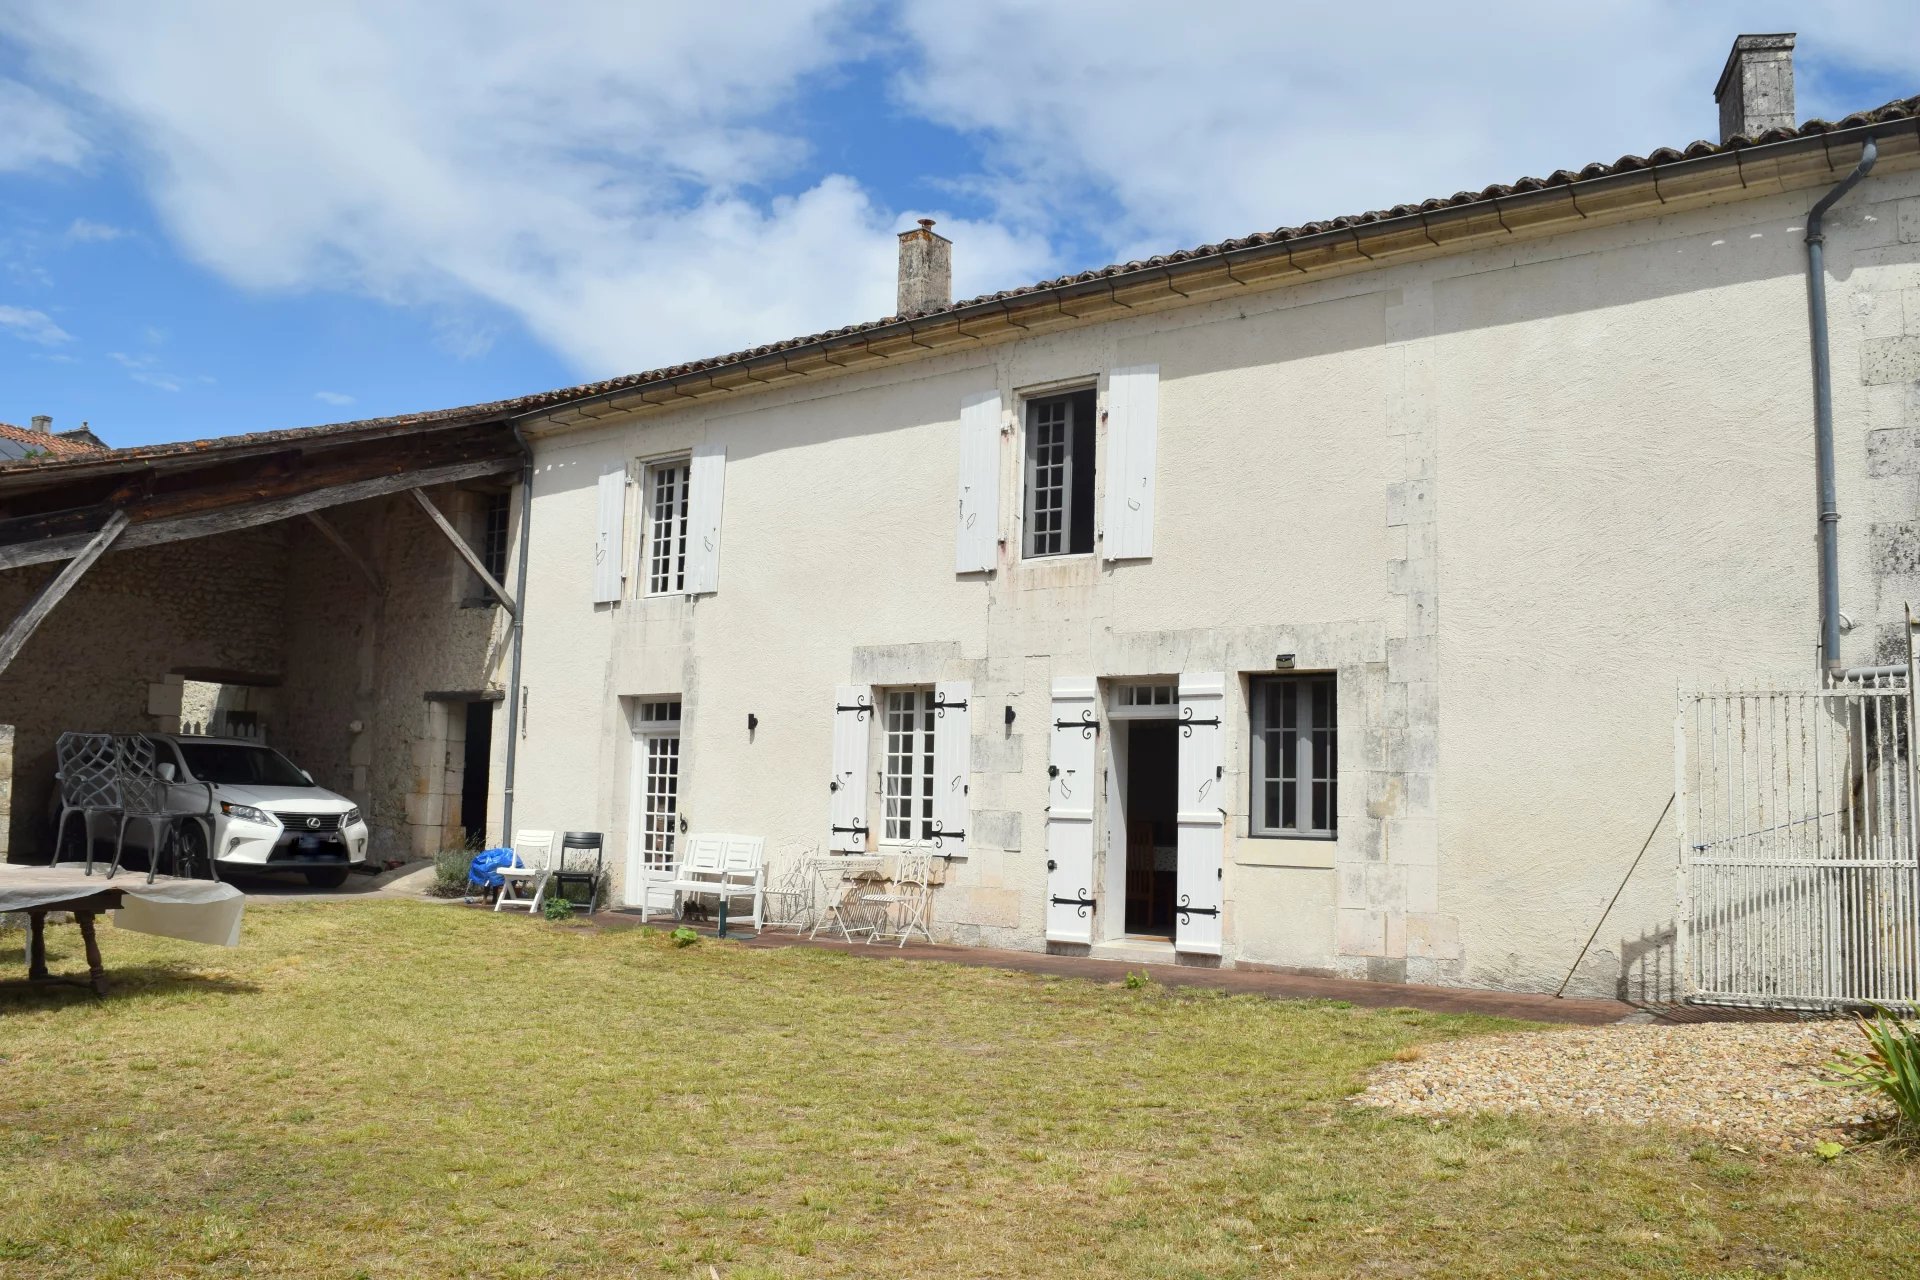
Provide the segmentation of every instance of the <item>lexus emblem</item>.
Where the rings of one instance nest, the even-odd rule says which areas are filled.
[[[318,830],[321,825],[321,819],[317,816],[309,816],[306,820],[305,824],[309,830]]]

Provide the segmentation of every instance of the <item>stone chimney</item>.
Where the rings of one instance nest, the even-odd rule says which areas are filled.
[[[51,434],[51,426],[52,420],[49,415],[34,415],[31,419],[31,428],[35,433],[44,434]]]
[[[1772,34],[1742,34],[1736,38],[1714,93],[1720,112],[1720,135],[1723,143],[1737,134],[1753,139],[1772,127],[1796,128],[1792,53],[1795,43],[1795,33]]]
[[[896,315],[908,316],[951,306],[951,242],[933,232],[934,220],[921,218],[917,227],[900,233]]]

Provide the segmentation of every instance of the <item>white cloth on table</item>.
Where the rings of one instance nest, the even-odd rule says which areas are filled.
[[[238,946],[245,896],[233,885],[207,880],[158,877],[149,885],[144,874],[124,871],[109,880],[100,867],[89,877],[79,865],[44,867],[0,864],[0,913],[66,908],[67,904],[110,889],[122,893],[122,907],[109,911],[116,928],[220,946]]]

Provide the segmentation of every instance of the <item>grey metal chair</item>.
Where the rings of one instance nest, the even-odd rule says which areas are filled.
[[[212,859],[213,833],[210,816],[180,813],[169,805],[169,794],[175,781],[171,764],[161,764],[153,741],[140,735],[121,739],[117,770],[121,820],[118,839],[108,879],[119,873],[129,825],[143,823],[149,837],[147,883],[153,883],[165,859],[172,858],[171,874],[193,869],[185,866],[179,836],[182,822],[199,823],[208,878],[218,880]]]
[[[60,811],[54,838],[53,862],[59,863],[70,818],[78,814],[82,819],[81,835],[86,857],[70,860],[87,862],[87,874],[91,874],[93,858],[93,818],[99,814],[117,814],[120,808],[118,764],[119,744],[112,734],[68,732],[61,734],[56,743],[56,771],[60,800]]]
[[[603,836],[602,832],[568,831],[562,837],[557,857],[547,881],[547,898],[561,897],[580,906],[590,915],[596,910],[603,876]],[[568,885],[583,885],[587,891],[584,901],[577,900],[567,892]],[[590,851],[592,855],[592,870],[585,869],[586,856]]]

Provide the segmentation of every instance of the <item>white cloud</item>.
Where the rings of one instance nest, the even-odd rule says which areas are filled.
[[[314,393],[314,399],[333,407],[343,407],[355,403],[355,397],[341,392],[323,390]]]
[[[636,5],[627,0],[318,0],[294,7],[219,0],[135,7],[101,0],[0,0],[0,13],[38,83],[85,105],[86,134],[121,141],[174,242],[226,279],[256,290],[348,289],[430,311],[436,343],[465,359],[484,355],[509,316],[589,376],[626,372],[885,315],[893,310],[894,232],[924,212],[955,240],[959,297],[1100,261],[1423,197],[1713,134],[1712,84],[1735,31],[1801,28],[1802,108],[1827,113],[1867,104],[1829,98],[1840,67],[1906,72],[1908,0],[1867,0],[1843,11],[1773,0],[1566,6],[1487,0],[1469,10],[1386,0],[1365,12],[1232,0],[1186,15],[1142,2],[953,0],[747,0],[699,6]],[[865,57],[904,58],[892,106],[962,133],[978,171],[866,174],[867,185],[821,164],[806,135],[806,91]],[[42,156],[74,164],[86,154],[81,130],[31,89],[0,80],[0,92],[32,95]],[[987,217],[902,208],[933,189]]]
[[[21,340],[45,346],[57,345],[71,341],[72,337],[45,313],[39,310],[0,304],[0,329]]]
[[[47,164],[70,166],[78,165],[88,152],[88,145],[65,109],[34,89],[15,80],[0,77],[0,120],[5,120],[5,129],[0,131],[0,171],[18,171]]]
[[[1798,29],[1802,116],[1880,105],[1826,98],[1837,65],[1913,73],[1911,0],[1869,0],[1843,9],[1799,3],[1667,3],[1651,0],[1580,6],[1487,0],[1470,8],[1386,1],[1366,10],[1227,0],[1185,17],[1153,5],[1062,0],[1036,6],[1016,0],[908,0],[900,14],[920,57],[897,81],[907,107],[985,141],[987,166],[980,180],[1009,223],[1053,228],[1078,217],[1100,227],[1092,238],[1121,253],[1144,253],[1441,195],[1718,135],[1712,91],[1735,33]]]
[[[157,357],[149,354],[136,355],[116,351],[108,353],[108,358],[125,369],[132,380],[155,389],[172,393],[181,391],[190,385],[212,385],[215,380],[207,375],[183,375],[166,370]]]
[[[70,243],[108,243],[132,234],[124,228],[84,218],[75,218],[65,231],[64,239]]]

